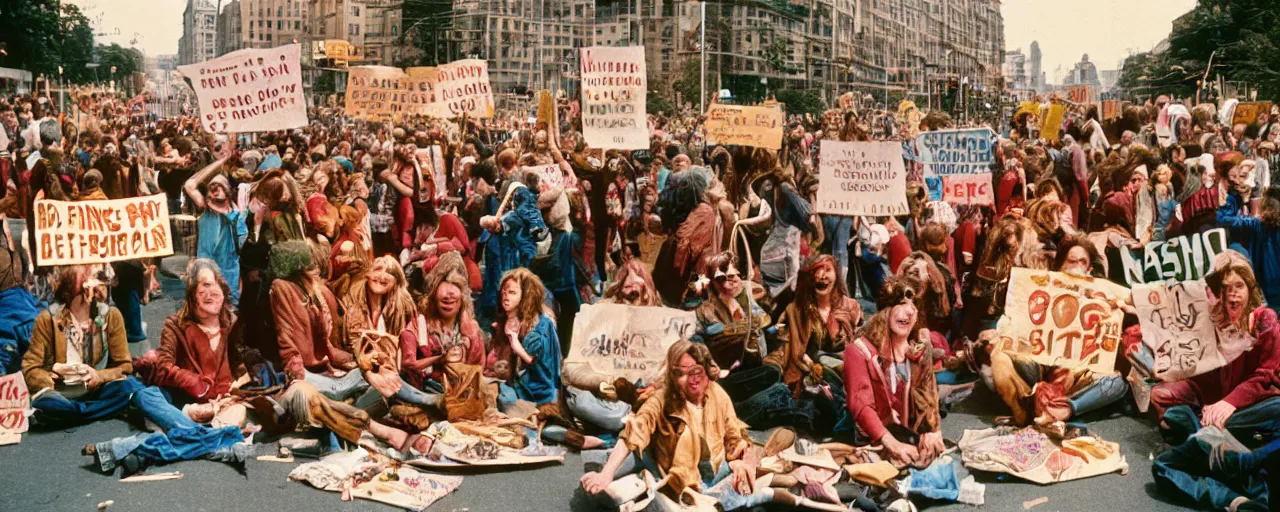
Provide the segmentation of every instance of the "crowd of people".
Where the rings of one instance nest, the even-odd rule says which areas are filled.
[[[698,115],[650,116],[651,146],[638,152],[591,148],[567,103],[540,122],[514,115],[491,119],[350,119],[338,108],[311,109],[306,127],[269,133],[215,135],[202,131],[195,115],[159,120],[137,117],[130,101],[103,93],[80,98],[64,113],[49,98],[18,94],[0,102],[0,171],[5,251],[0,251],[0,358],[5,373],[21,371],[31,395],[35,429],[62,428],[124,415],[151,429],[82,448],[102,471],[132,474],[165,462],[206,458],[244,466],[253,433],[269,436],[324,429],[353,446],[386,446],[407,457],[432,456],[432,423],[492,417],[493,411],[534,420],[543,440],[578,450],[610,450],[601,467],[580,479],[586,493],[602,493],[629,472],[652,469],[665,496],[709,495],[727,509],[774,503],[841,510],[843,500],[761,462],[783,445],[871,455],[899,470],[927,468],[956,445],[942,418],[978,382],[995,390],[1007,407],[998,424],[1049,430],[1100,409],[1138,415],[1129,396],[1145,391],[1170,449],[1153,461],[1161,492],[1207,509],[1266,510],[1266,480],[1254,470],[1275,466],[1280,397],[1280,326],[1270,305],[1280,301],[1280,185],[1269,180],[1280,135],[1280,115],[1233,125],[1213,108],[1161,96],[1127,106],[1118,119],[1100,119],[1097,109],[1072,106],[1062,125],[1045,134],[1035,107],[993,128],[992,205],[951,205],[934,195],[925,181],[907,183],[908,215],[857,219],[816,213],[822,141],[909,140],[921,131],[961,127],[945,114],[883,112],[843,105],[821,117],[789,116],[780,150],[707,145]],[[1121,358],[1112,374],[1042,364],[993,340],[1015,267],[1108,278],[1108,248],[1133,249],[1218,227],[1228,229],[1232,247],[1214,258],[1206,278],[1215,325],[1255,339],[1248,352],[1214,371],[1138,390],[1127,369],[1151,365],[1130,301]],[[159,291],[156,260],[58,266],[41,263],[33,206],[40,199],[75,201],[129,198],[164,193],[172,216],[196,233],[180,308],[164,321],[157,349],[134,358],[129,344],[148,340],[142,309]],[[668,348],[661,380],[637,383],[563,361],[574,346],[574,320],[583,306],[600,303],[694,311],[696,332]],[[1217,427],[1251,450],[1221,452],[1200,428]],[[889,507],[909,497],[889,488],[866,507]],[[748,434],[772,429],[763,446]]]

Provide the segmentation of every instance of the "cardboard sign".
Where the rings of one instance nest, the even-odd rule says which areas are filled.
[[[1065,104],[1052,104],[1042,121],[1041,130],[1041,137],[1050,143],[1059,141],[1060,133],[1067,108]]]
[[[1214,257],[1227,249],[1229,242],[1225,228],[1217,228],[1202,233],[1183,236],[1161,242],[1150,242],[1142,250],[1132,250],[1125,248],[1107,248],[1108,279],[1117,283],[1126,283],[1130,286],[1145,283],[1168,281],[1188,281],[1202,278],[1211,270]]]
[[[1257,122],[1259,115],[1266,114],[1270,115],[1271,107],[1271,102],[1241,102],[1237,104],[1232,117],[1232,126],[1239,124],[1244,124],[1248,125]]]
[[[541,90],[538,94],[537,121],[545,124],[549,126],[555,113],[555,102],[551,92],[546,90]]]
[[[1041,364],[1074,369],[1087,369],[1104,375],[1113,373],[1122,333],[1123,312],[1119,306],[1129,295],[1129,289],[1106,280],[1075,276],[1057,272],[1012,268],[1004,314],[997,324],[997,341],[1005,352],[1022,354]]]
[[[1122,100],[1103,100],[1100,113],[1102,120],[1109,120],[1122,117]]]
[[[35,203],[36,257],[40,265],[60,265],[101,263],[173,255],[173,246],[167,200],[163,193],[151,196],[113,200],[97,200],[72,202],[48,200],[40,200]]]
[[[449,117],[460,117],[466,115],[472,118],[492,118],[494,114],[494,102],[486,60],[476,59],[463,59],[436,68],[438,99],[445,106],[441,109]]]
[[[565,188],[564,177],[564,173],[557,162],[552,164],[533,166],[527,166],[523,168],[524,173],[531,172],[536,173],[539,177],[539,186],[542,191],[558,188]]]
[[[564,364],[587,363],[595,371],[608,375],[624,378],[633,382],[640,380],[647,384],[656,382],[662,377],[667,349],[678,340],[687,338],[692,335],[697,325],[696,314],[692,312],[660,307],[638,307],[615,304],[584,305],[575,320],[571,348]]]
[[[777,150],[782,147],[784,116],[780,107],[757,107],[715,104],[709,108],[704,126],[708,145],[738,145]]]
[[[994,196],[992,188],[992,173],[987,173],[980,174],[943,176],[943,200],[949,203],[960,205],[968,204],[989,206],[994,204]]]
[[[21,438],[21,434],[27,431],[29,427],[28,419],[26,414],[30,404],[30,394],[25,382],[22,372],[12,374],[0,377],[0,445],[13,444],[19,442]]]
[[[582,113],[583,135],[587,145],[593,149],[616,149],[627,150],[648,149],[650,145],[646,114],[647,82],[644,48],[639,46],[627,47],[591,47],[582,49]]]
[[[1254,338],[1238,332],[1219,332],[1212,319],[1207,286],[1202,279],[1169,284],[1161,283],[1141,284],[1133,288],[1134,305],[1142,328],[1143,342],[1153,351],[1155,377],[1167,382],[1181,380],[1215,370],[1232,362],[1244,352],[1252,348]]]
[[[873,216],[902,215],[909,212],[906,197],[906,172],[902,156],[902,145],[895,141],[863,142],[850,142],[823,140],[820,147],[820,167],[816,209],[819,213],[852,216]]]
[[[189,81],[198,99],[201,124],[206,131],[213,133],[236,132],[240,133],[270,131],[295,128],[307,125],[307,105],[302,84],[302,69],[299,62],[301,46],[297,43],[270,49],[247,49],[234,52],[215,59],[177,68]]]
[[[402,96],[406,91],[407,82],[405,72],[398,68],[382,66],[349,67],[345,104],[346,114],[351,117],[369,120],[388,120],[403,112],[405,100]]]
[[[1095,99],[1092,87],[1087,85],[1075,85],[1067,88],[1067,97],[1069,101],[1077,104],[1090,105],[1094,103]]]
[[[980,129],[930,131],[917,135],[915,147],[918,154],[918,160],[926,165],[933,175],[940,176],[991,173],[990,167],[994,160],[994,134],[988,128]]]

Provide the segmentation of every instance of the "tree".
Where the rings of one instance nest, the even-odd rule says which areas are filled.
[[[400,67],[423,66],[436,66],[450,62],[453,58],[449,55],[447,34],[453,23],[451,2],[436,0],[405,0],[403,4],[402,18],[404,27],[401,37],[401,43],[409,40],[418,51],[417,55],[396,63]]]
[[[680,95],[680,101],[692,104],[696,106],[702,98],[701,73],[701,61],[697,58],[688,58],[681,65],[678,78],[673,83],[673,89]],[[700,108],[695,108],[696,112]]]
[[[777,101],[784,104],[788,115],[802,115],[809,114],[816,118],[820,117],[827,108],[815,90],[785,89],[776,92],[775,97]]]
[[[60,59],[58,38],[61,34],[59,23],[59,0],[21,0],[17,1],[0,2],[0,42],[3,46],[7,56],[0,56],[0,61],[6,67],[28,70],[35,74],[56,75]]]
[[[51,71],[56,76],[56,65],[63,65],[63,79],[72,83],[83,83],[91,81],[95,78],[94,71],[85,66],[94,59],[94,34],[88,18],[75,4],[65,3],[61,7],[58,23],[57,53],[59,61]]]
[[[98,45],[98,62],[100,66],[99,73],[104,81],[114,79],[119,87],[129,83],[134,72],[145,70],[142,54],[137,49],[123,47],[114,43],[110,45]]]

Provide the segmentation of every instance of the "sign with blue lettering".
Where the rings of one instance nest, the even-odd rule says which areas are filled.
[[[974,129],[934,131],[920,133],[916,138],[915,146],[919,162],[925,164],[925,177],[985,173],[992,171],[990,167],[994,160],[995,135],[988,128]]]

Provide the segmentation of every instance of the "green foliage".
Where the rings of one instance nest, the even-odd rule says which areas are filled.
[[[673,84],[673,89],[679,93],[682,102],[690,103],[696,106],[701,98],[701,63],[700,59],[695,57],[685,60],[680,68],[678,77]]]
[[[89,19],[76,5],[55,0],[11,0],[0,2],[0,45],[7,55],[0,55],[0,66],[26,70],[38,75],[57,77],[59,65],[63,67],[63,78],[72,83],[81,83],[93,80],[93,70],[84,67],[93,57],[94,34]]]
[[[667,98],[667,94],[663,91],[658,89],[648,90],[646,96],[646,112],[650,114],[673,115],[676,111],[673,107],[671,100]]]
[[[110,45],[98,45],[98,61],[100,65],[98,72],[103,81],[115,79],[117,84],[130,83],[131,77],[134,72],[143,71],[145,67],[141,52],[133,48],[126,48],[114,43]],[[111,72],[114,67],[115,71]]]
[[[419,51],[416,56],[406,58],[395,64],[400,67],[425,66],[436,66],[448,63],[453,59],[448,54],[448,30],[453,26],[452,3],[435,0],[404,0],[402,15],[403,31],[401,35],[402,41],[408,41]]]
[[[826,109],[825,105],[818,94],[816,90],[786,89],[775,92],[775,97],[777,101],[784,104],[787,115],[801,115],[810,114],[816,118],[821,116]]]

